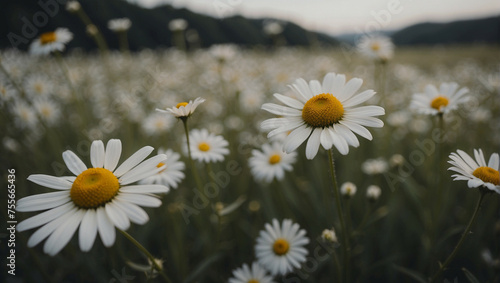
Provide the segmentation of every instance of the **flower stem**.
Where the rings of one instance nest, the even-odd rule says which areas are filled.
[[[460,239],[454,249],[445,261],[440,267],[439,269],[434,275],[430,281],[431,282],[435,282],[441,274],[446,268],[454,258],[456,254],[464,242],[465,239],[469,233],[476,219],[486,192],[485,191],[481,191],[481,193],[477,203],[473,214],[469,222]]]
[[[186,136],[187,143],[188,157],[190,161],[192,173],[194,177],[197,187],[199,192],[203,195],[202,185],[201,180],[196,169],[196,167],[193,159],[192,158],[190,145],[189,132],[188,124],[187,123],[188,117],[182,117],[179,119],[181,119],[183,123]]]
[[[161,275],[165,281],[165,282],[172,283],[168,276],[164,273],[163,268],[159,266],[155,259],[148,250],[141,245],[138,241],[129,234],[123,230],[117,229],[119,231],[129,240],[142,252],[147,256],[152,263],[154,267]]]
[[[338,213],[341,226],[341,232],[343,244],[342,246],[343,248],[344,265],[345,275],[345,282],[349,282],[348,278],[349,276],[350,246],[348,232],[347,233],[344,217],[340,199],[340,193],[336,179],[334,159],[333,156],[333,149],[328,150],[329,161],[329,165],[331,173],[333,186],[333,193],[335,197],[337,212]]]

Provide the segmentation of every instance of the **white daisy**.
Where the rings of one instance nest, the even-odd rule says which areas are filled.
[[[439,90],[433,85],[427,85],[425,89],[425,93],[417,93],[413,95],[410,107],[418,112],[422,114],[434,115],[441,114],[445,114],[453,110],[457,109],[460,104],[466,101],[469,98],[463,96],[468,93],[468,89],[464,87],[459,89],[459,85],[454,82],[450,83],[442,83],[439,88]]]
[[[370,175],[382,174],[386,172],[387,171],[389,166],[388,165],[387,161],[382,158],[379,158],[375,159],[369,159],[363,162],[361,168],[361,169],[365,174]]]
[[[272,144],[266,144],[262,145],[262,151],[258,150],[252,150],[252,155],[249,159],[249,164],[251,168],[251,171],[255,179],[259,181],[271,182],[275,177],[278,181],[283,179],[286,171],[292,171],[292,165],[296,160],[297,153],[295,152],[288,153],[283,152],[281,143],[277,142],[273,142]]]
[[[57,50],[58,51],[63,51],[67,43],[72,40],[73,34],[66,28],[58,28],[52,32],[47,32],[42,34],[36,39],[32,42],[29,49],[31,54],[38,55],[45,55]]]
[[[33,102],[33,106],[37,113],[39,117],[49,125],[54,125],[58,122],[60,121],[60,117],[61,111],[60,106],[51,100],[47,98],[38,98],[40,99],[35,99]]]
[[[201,103],[205,102],[205,99],[199,97],[194,100],[194,101],[190,100],[188,104],[188,102],[184,102],[178,103],[175,107],[169,108],[165,110],[161,109],[155,109],[158,111],[166,113],[170,113],[174,115],[177,118],[189,117]]]
[[[246,263],[240,268],[233,271],[233,277],[229,279],[228,283],[274,283],[273,278],[268,275],[267,271],[263,268],[255,261],[250,268]]]
[[[389,37],[377,35],[375,36],[366,36],[362,37],[357,45],[358,51],[364,56],[370,59],[386,61],[393,57],[394,49],[394,45]]]
[[[357,188],[355,184],[351,182],[346,182],[342,184],[340,190],[342,195],[346,197],[350,197],[354,196],[357,190]]]
[[[113,31],[116,32],[123,32],[129,30],[132,24],[129,18],[116,18],[118,19],[113,19],[108,21],[108,28]]]
[[[142,124],[142,128],[145,133],[150,136],[157,135],[164,133],[168,130],[173,126],[173,122],[175,119],[170,116],[166,116],[162,113],[154,112],[147,116],[144,120]]]
[[[468,154],[461,150],[457,150],[458,153],[452,152],[449,157],[452,160],[447,162],[454,166],[448,169],[456,172],[457,174],[452,175],[454,181],[459,180],[464,180],[468,181],[468,187],[470,188],[485,187],[500,194],[500,174],[499,172],[500,168],[499,153],[493,153],[490,157],[488,163],[486,163],[483,153],[481,149],[474,149],[474,154],[475,160],[471,158]]]
[[[366,196],[369,200],[374,201],[375,201],[380,197],[381,193],[381,188],[378,186],[374,185],[370,185],[367,189],[366,194]]]
[[[383,123],[380,119],[372,117],[385,114],[384,108],[377,106],[368,106],[354,107],[369,99],[376,93],[372,90],[367,90],[355,95],[356,91],[361,87],[363,80],[355,77],[347,82],[345,76],[333,73],[329,73],[325,76],[322,85],[318,80],[313,80],[308,83],[302,78],[296,80],[291,87],[299,100],[279,94],[274,94],[275,98],[288,106],[283,106],[271,103],[263,104],[262,109],[282,117],[265,120],[260,126],[267,130],[274,129],[268,134],[269,138],[281,133],[291,131],[285,140],[283,148],[287,153],[294,151],[307,139],[306,154],[307,159],[313,159],[318,152],[320,144],[327,150],[335,146],[341,154],[346,155],[349,151],[349,145],[356,147],[360,145],[355,133],[371,141],[373,135],[364,127],[382,127]]]
[[[270,271],[273,276],[279,274],[284,275],[290,272],[295,268],[300,268],[301,263],[305,262],[308,251],[303,247],[309,243],[309,238],[305,237],[306,230],[299,230],[300,226],[296,223],[292,223],[291,219],[286,219],[280,224],[277,219],[273,219],[272,224],[266,223],[265,230],[261,230],[255,248],[257,258],[262,267]]]
[[[158,151],[159,154],[164,154],[169,157],[167,160],[159,163],[156,167],[163,167],[165,168],[154,175],[144,179],[139,182],[141,184],[161,184],[166,186],[170,188],[177,188],[178,184],[185,178],[185,174],[182,172],[185,168],[184,162],[180,161],[180,154],[175,152],[170,149],[166,150],[160,148]]]
[[[52,256],[56,254],[68,243],[79,226],[79,246],[82,251],[89,251],[93,245],[98,231],[103,244],[107,247],[113,246],[115,239],[115,227],[122,230],[128,229],[131,222],[138,224],[145,224],[149,219],[147,213],[138,206],[153,207],[161,206],[161,202],[153,193],[168,193],[168,187],[161,185],[130,185],[133,183],[155,174],[165,167],[156,168],[157,164],[165,160],[166,156],[161,154],[143,161],[154,149],[149,146],[143,147],[117,167],[120,158],[122,146],[120,140],[113,139],[108,142],[105,149],[103,142],[99,140],[92,143],[90,151],[90,157],[93,168],[88,168],[74,152],[68,150],[63,153],[63,158],[68,169],[77,177],[58,177],[40,174],[30,175],[27,179],[34,183],[59,191],[31,196],[20,199],[17,203],[17,210],[23,212],[48,210],[18,223],[17,230],[23,231],[42,226],[29,238],[28,247],[33,247],[48,237],[44,245],[44,252]]]
[[[227,148],[229,144],[222,136],[217,136],[211,133],[206,129],[199,130],[195,129],[190,132],[189,136],[190,140],[190,147],[193,160],[209,163],[209,162],[224,161],[224,155],[230,154]]]
[[[170,31],[182,31],[186,29],[188,25],[188,23],[186,20],[179,18],[178,19],[174,19],[169,22],[168,26]]]
[[[337,243],[338,241],[336,234],[333,228],[331,229],[327,229],[323,230],[322,235],[321,233],[321,238],[325,241],[333,243]]]

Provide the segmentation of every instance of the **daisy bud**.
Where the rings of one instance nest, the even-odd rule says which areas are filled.
[[[344,197],[348,198],[352,197],[356,193],[357,189],[356,185],[350,182],[345,182],[341,187],[340,189],[341,193]]]
[[[380,197],[381,193],[381,189],[380,187],[375,185],[372,185],[367,188],[366,196],[370,201],[375,202]]]
[[[323,230],[322,234],[321,236],[324,241],[333,243],[337,243],[338,241],[338,240],[336,236],[335,232],[332,227],[332,229],[327,229]]]

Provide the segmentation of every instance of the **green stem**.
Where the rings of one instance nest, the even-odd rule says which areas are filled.
[[[338,185],[336,180],[335,167],[333,155],[333,149],[328,150],[329,164],[330,169],[332,178],[333,188],[333,193],[335,197],[337,212],[338,213],[341,226],[341,235],[343,243],[342,247],[343,247],[344,264],[345,276],[345,282],[349,282],[348,277],[349,277],[350,245],[345,223],[344,216],[341,204],[340,197],[340,193]]]
[[[460,239],[452,252],[445,261],[440,267],[438,271],[435,273],[430,282],[435,282],[437,279],[442,273],[454,258],[456,254],[464,242],[465,239],[469,233],[473,224],[474,224],[481,206],[482,200],[483,202],[484,197],[487,192],[485,191],[481,191],[481,194],[476,205],[474,212],[469,222]]]
[[[190,148],[189,129],[187,123],[188,117],[181,117],[180,119],[182,120],[184,127],[187,143],[188,157],[190,161],[192,173],[195,179],[196,184],[199,192],[203,195],[202,183],[197,171],[196,168],[194,161],[192,158],[191,150]]]
[[[154,267],[161,275],[165,281],[165,282],[172,283],[168,276],[164,273],[163,268],[159,266],[155,259],[148,250],[141,245],[138,241],[125,231],[118,229],[125,237],[129,240],[142,252],[147,256],[152,263]]]

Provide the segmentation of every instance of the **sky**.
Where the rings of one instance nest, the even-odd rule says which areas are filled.
[[[308,29],[334,35],[345,33],[366,33],[379,30],[396,30],[414,24],[422,22],[447,22],[456,20],[477,18],[495,15],[500,15],[500,0],[128,0],[146,7],[152,7],[162,4],[169,4],[175,7],[184,7],[196,12],[216,17],[222,17],[234,15],[241,15],[252,18],[270,17],[282,20],[291,21]]]

